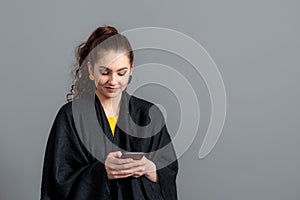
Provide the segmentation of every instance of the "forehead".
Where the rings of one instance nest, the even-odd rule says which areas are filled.
[[[116,66],[123,67],[131,65],[127,54],[123,52],[109,51],[105,51],[98,54],[98,58],[95,64],[99,66],[103,66],[108,67]]]

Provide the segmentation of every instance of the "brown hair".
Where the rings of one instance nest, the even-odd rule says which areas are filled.
[[[66,96],[68,102],[74,99],[86,96],[87,95],[94,95],[96,88],[94,82],[89,79],[89,74],[88,70],[87,63],[90,62],[92,67],[99,57],[101,50],[107,51],[108,50],[121,51],[127,54],[131,65],[133,64],[133,60],[134,56],[131,46],[127,38],[119,33],[115,27],[109,26],[104,26],[102,27],[98,27],[89,37],[87,41],[80,44],[76,49],[76,63],[73,67],[73,83],[69,92]]]

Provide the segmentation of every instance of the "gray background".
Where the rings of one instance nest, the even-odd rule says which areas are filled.
[[[0,11],[1,33],[0,41],[1,69],[0,77],[1,103],[0,125],[1,129],[0,152],[0,200],[21,199],[31,200],[39,198],[41,174],[45,145],[54,117],[59,107],[64,104],[71,79],[69,75],[71,65],[74,61],[74,48],[81,42],[98,26],[105,24],[116,26],[120,31],[138,27],[155,26],[174,29],[189,35],[203,45],[215,61],[223,77],[228,97],[228,111],[223,133],[215,148],[205,159],[199,160],[197,156],[209,119],[209,99],[204,83],[199,81],[197,94],[203,98],[201,102],[202,112],[201,128],[197,137],[193,144],[180,160],[180,170],[178,178],[178,192],[180,199],[227,200],[277,200],[286,199],[293,200],[300,199],[300,192],[299,119],[300,85],[297,77],[300,73],[299,62],[300,35],[299,18],[299,1],[259,0],[245,1],[231,0],[225,1],[219,0],[186,2],[180,1],[124,1],[120,2],[80,1],[7,1],[1,1]],[[157,52],[149,52],[150,57],[142,53],[136,62],[143,63],[156,59],[169,60],[172,66],[172,59]]]

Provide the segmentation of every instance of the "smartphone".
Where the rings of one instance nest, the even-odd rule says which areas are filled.
[[[142,157],[146,154],[143,152],[123,152],[121,158],[132,158],[134,160],[138,160],[142,159]]]

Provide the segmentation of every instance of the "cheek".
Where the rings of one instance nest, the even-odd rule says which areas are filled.
[[[128,76],[121,78],[120,83],[122,86],[126,86],[128,82],[129,78],[129,76]]]
[[[98,76],[97,79],[95,79],[98,85],[102,85],[106,83],[107,82],[106,78],[102,76]]]

